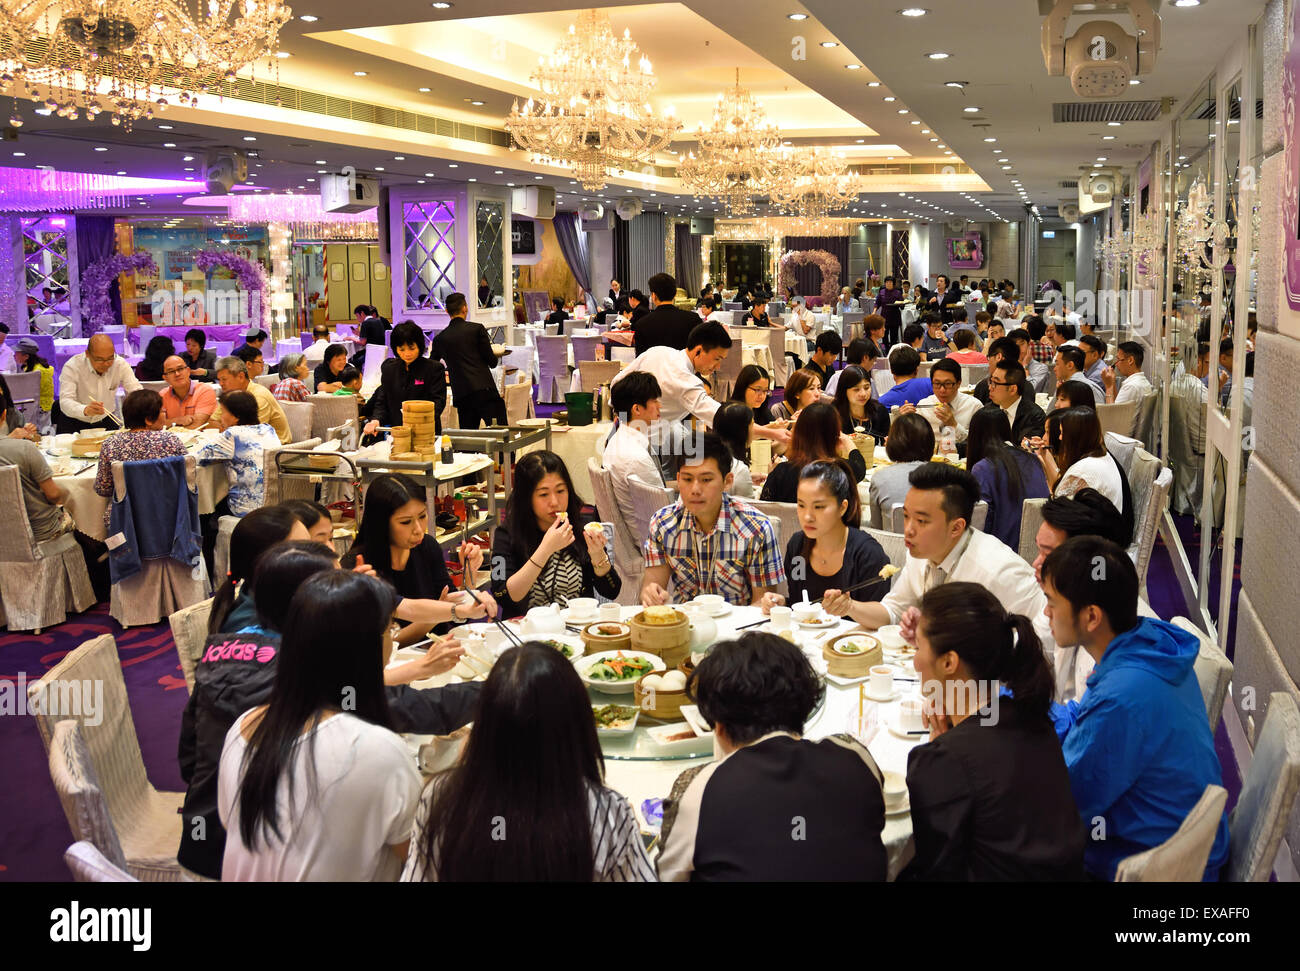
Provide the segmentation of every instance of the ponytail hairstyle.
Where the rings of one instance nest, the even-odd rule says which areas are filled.
[[[1055,681],[1041,643],[1028,616],[1007,613],[995,596],[981,585],[967,582],[950,582],[929,590],[921,600],[921,627],[936,657],[954,651],[978,681],[997,681],[1009,688],[1019,708],[1048,725],[1048,710],[1053,698]]]
[[[826,489],[837,502],[848,502],[847,508],[840,517],[846,526],[857,528],[861,523],[861,502],[852,468],[845,459],[837,457],[833,459],[812,462],[804,466],[799,477],[800,482],[814,479],[822,488]],[[806,562],[811,557],[814,541],[805,535],[803,541],[802,554]]]
[[[220,633],[236,597],[236,590],[240,582],[251,578],[258,557],[272,546],[286,539],[299,521],[291,511],[281,506],[265,506],[254,510],[240,520],[230,536],[229,571],[215,594],[209,618],[208,635]]]

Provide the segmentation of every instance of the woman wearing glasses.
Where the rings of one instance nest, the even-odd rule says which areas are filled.
[[[767,425],[772,423],[775,419],[770,406],[771,379],[767,371],[758,365],[745,365],[739,373],[730,400],[746,403],[753,411],[753,422],[757,425]]]

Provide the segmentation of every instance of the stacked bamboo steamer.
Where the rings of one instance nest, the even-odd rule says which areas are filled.
[[[436,433],[436,406],[434,402],[418,400],[409,400],[403,404],[403,424],[392,429],[392,458],[396,461],[439,461],[438,439]]]

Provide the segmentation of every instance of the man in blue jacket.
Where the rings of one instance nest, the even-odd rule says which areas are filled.
[[[1085,868],[1096,878],[1113,880],[1119,860],[1163,843],[1176,831],[1208,785],[1221,785],[1221,769],[1194,667],[1199,645],[1195,636],[1161,620],[1137,617],[1138,579],[1132,562],[1119,545],[1096,536],[1077,536],[1053,551],[1041,565],[1042,584],[1048,603],[1046,611],[1056,643],[1081,645],[1097,663],[1081,700],[1053,706],[1053,716],[1062,744],[1074,796],[1091,841],[1085,852]],[[1225,814],[1208,858],[1204,880],[1215,881],[1228,856],[1229,833]]]

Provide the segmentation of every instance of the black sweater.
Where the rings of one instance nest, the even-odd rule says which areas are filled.
[[[381,368],[380,386],[371,402],[371,417],[383,425],[400,424],[402,419],[402,406],[408,399],[435,402],[435,414],[439,433],[441,413],[446,402],[447,392],[445,371],[440,361],[418,356],[408,367],[399,357],[385,359]]]
[[[494,536],[492,555],[493,595],[502,609],[504,618],[520,616],[528,610],[527,594],[523,600],[516,601],[510,597],[505,583],[536,553],[535,548],[524,549],[518,548],[508,522],[498,528]],[[573,544],[563,550],[553,554],[539,578],[544,577],[553,563],[558,566],[557,558],[568,556],[579,565],[581,573],[581,592],[565,596],[593,597],[597,591],[608,600],[616,600],[621,590],[621,579],[613,566],[604,577],[597,576],[588,554],[586,543],[581,534],[585,524],[596,521],[594,516],[582,515],[573,521],[575,537]]]
[[[789,460],[775,464],[763,485],[760,500],[793,503],[797,501],[797,489],[802,466],[795,466]],[[855,448],[849,454],[847,459],[857,481],[861,481],[866,471],[865,460]]]

